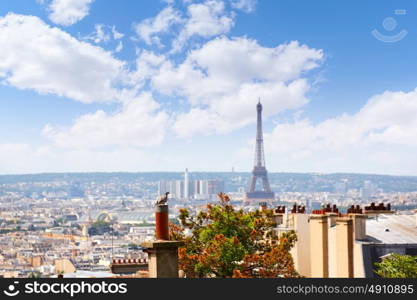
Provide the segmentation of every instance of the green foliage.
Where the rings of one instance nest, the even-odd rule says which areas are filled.
[[[180,221],[179,223],[178,219],[174,218],[171,218],[170,220],[169,218],[169,222],[176,225],[180,225]]]
[[[376,268],[375,273],[379,276],[385,278],[417,278],[417,256],[404,255],[396,254],[391,254],[390,256],[384,259],[379,263],[375,263]]]
[[[227,195],[219,194],[220,204],[216,205],[208,205],[206,210],[200,212],[196,215],[191,215],[189,211],[185,209],[180,210],[180,227],[171,223],[171,239],[183,241],[186,247],[179,249],[180,268],[186,273],[187,277],[274,277],[283,276],[288,277],[299,276],[294,269],[292,257],[289,253],[296,240],[295,232],[289,232],[279,237],[273,229],[276,225],[273,220],[273,214],[272,210],[248,212],[234,209],[229,203],[230,199]],[[192,234],[185,234],[186,230]]]
[[[53,227],[60,227],[64,225],[64,223],[65,223],[63,218],[61,217],[56,219],[55,218],[53,225]]]
[[[89,229],[88,232],[90,236],[96,235],[100,235],[104,233],[109,232],[112,230],[111,225],[110,223],[103,221],[97,221],[93,223]]]
[[[128,243],[130,244],[122,245],[121,248],[128,248],[130,250],[137,250],[141,249],[141,246],[138,244],[132,243]]]
[[[41,273],[37,271],[29,273],[28,278],[34,279],[38,279],[41,278]]]

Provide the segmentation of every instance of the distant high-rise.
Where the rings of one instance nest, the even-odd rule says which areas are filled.
[[[163,180],[159,182],[158,189],[159,195],[163,195],[166,191],[170,193],[170,198],[181,199],[206,199],[211,198],[215,195],[221,192],[224,192],[225,185],[223,180],[214,179],[204,180],[190,180],[189,175],[188,168],[184,174],[184,180],[175,180],[167,181]]]
[[[175,183],[175,198],[182,199],[184,198],[184,182],[181,180],[176,180]]]
[[[220,180],[209,180],[207,181],[208,187],[208,194],[211,195],[216,195],[219,193],[224,192],[225,184],[224,186],[224,181]]]
[[[361,198],[363,202],[369,201],[372,196],[377,192],[377,187],[373,182],[369,180],[365,180],[363,184],[363,186],[360,190]]]
[[[267,171],[265,166],[264,147],[263,141],[262,120],[262,105],[259,100],[259,102],[256,107],[257,111],[257,132],[256,141],[255,158],[254,167],[252,173],[252,177],[250,181],[248,192],[246,194],[246,200],[274,200],[274,194],[271,190],[270,185],[268,180]],[[262,190],[256,190],[256,184],[259,178],[262,182]]]
[[[167,192],[171,193],[169,181],[161,180],[163,181],[159,181],[158,188],[158,194],[161,195],[166,193]]]
[[[164,193],[169,192],[170,193],[169,197],[172,198],[180,199],[184,198],[184,182],[180,180],[177,180],[167,181],[164,180],[159,182],[158,189],[158,193],[159,195],[163,195]]]
[[[184,197],[185,199],[189,199],[190,195],[190,189],[189,176],[188,167],[185,171],[184,176]]]

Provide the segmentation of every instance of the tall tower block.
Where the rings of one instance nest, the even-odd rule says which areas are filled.
[[[245,196],[246,200],[250,201],[251,200],[274,200],[274,194],[271,190],[270,185],[268,180],[267,171],[265,166],[264,147],[263,141],[262,118],[262,112],[263,108],[260,99],[256,107],[257,111],[257,128],[256,143],[255,154],[254,167],[252,172],[252,176],[250,181],[248,191]],[[256,190],[256,184],[258,180],[262,180],[262,190]]]
[[[184,176],[184,197],[185,199],[189,199],[190,197],[190,187],[189,178],[189,174],[188,167],[185,171]]]

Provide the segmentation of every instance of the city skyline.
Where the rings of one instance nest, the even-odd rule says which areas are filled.
[[[122,1],[81,0],[75,1],[45,0],[18,0],[0,4],[0,62],[0,174],[64,172],[163,171],[228,171],[251,172],[255,143],[256,115],[252,112],[260,96],[264,109],[265,156],[269,172],[308,173],[344,173],[417,175],[417,94],[415,50],[417,4],[410,1],[395,3],[388,1],[353,3],[347,1],[340,3],[298,1],[212,0]]]

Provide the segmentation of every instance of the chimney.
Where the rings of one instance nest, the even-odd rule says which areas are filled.
[[[295,267],[298,273],[303,276],[307,277],[311,277],[310,267],[311,263],[310,250],[310,241],[309,218],[310,216],[302,212],[304,211],[302,206],[300,212],[289,214],[289,223],[293,225],[291,229],[295,231],[297,236],[297,240],[294,246],[291,250],[291,254],[293,258]]]
[[[267,202],[260,202],[259,205],[259,211],[262,212],[266,211],[268,208]]]
[[[299,205],[295,204],[294,204],[291,210],[291,213],[294,214],[304,214],[306,210],[306,207],[304,206]]]
[[[275,213],[278,214],[285,214],[286,208],[285,206],[277,206],[276,210],[275,208]]]
[[[168,205],[157,205],[155,210],[156,230],[156,239],[159,240],[169,240],[169,214]]]
[[[149,260],[149,278],[178,278],[179,274],[178,265],[178,248],[184,244],[178,241],[169,241],[169,212],[168,205],[164,204],[157,204],[155,209],[156,231],[156,240],[142,243],[141,245],[148,254]]]
[[[357,240],[365,240],[366,238],[366,225],[367,215],[360,213],[349,213],[347,216],[353,220],[353,225],[354,239]]]
[[[327,205],[326,209],[324,212],[324,214],[328,216],[328,226],[331,227],[335,226],[336,224],[336,219],[339,215],[339,211],[336,204],[334,204],[331,208],[330,205]]]
[[[274,214],[274,220],[277,226],[285,224],[284,223],[284,218],[286,210],[286,207],[284,206],[277,206],[277,208],[273,210]]]
[[[312,278],[329,278],[329,269],[328,246],[328,223],[327,216],[320,211],[318,213],[310,216],[310,233],[311,237],[310,242],[310,247],[311,275]]]
[[[336,224],[336,220],[339,215],[336,213],[331,212],[327,212],[326,214],[328,217],[328,226],[330,227],[334,227]]]
[[[377,205],[373,202],[368,206],[365,206],[365,213],[377,214],[382,213],[394,213],[391,209],[391,205],[389,202],[385,207],[384,203],[381,203]]]
[[[349,218],[340,218],[336,220],[336,277],[341,278],[353,278],[353,220]]]

